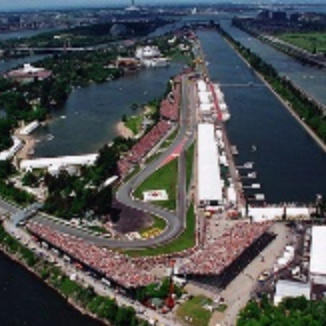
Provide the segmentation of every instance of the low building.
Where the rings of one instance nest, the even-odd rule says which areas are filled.
[[[249,206],[247,209],[245,208],[242,209],[242,216],[250,216],[254,222],[260,222],[272,220],[279,220],[288,219],[286,220],[299,219],[306,220],[310,218],[309,208],[305,207],[288,207],[284,206],[284,207],[280,206],[278,207],[274,206],[260,207],[253,207]]]
[[[130,57],[118,57],[116,60],[116,67],[123,69],[126,71],[131,71],[138,70],[140,66],[140,62],[139,59],[134,58]]]
[[[156,46],[144,46],[142,47],[137,47],[135,55],[136,58],[140,60],[149,59],[150,59],[161,56],[161,53],[158,47]]]
[[[28,63],[24,64],[23,68],[13,70],[9,72],[5,75],[6,77],[21,83],[27,83],[32,82],[35,80],[43,80],[49,78],[52,74],[52,72],[43,68],[35,67]]]
[[[40,123],[38,121],[34,121],[26,125],[22,128],[20,129],[19,133],[20,135],[25,136],[29,135],[34,131],[40,126]]]
[[[144,46],[140,47],[137,47],[135,54],[135,57],[139,60],[140,60],[141,64],[146,67],[154,67],[165,66],[169,64],[170,60],[167,58],[163,57],[158,47],[159,46]]]
[[[301,283],[288,280],[278,280],[276,284],[276,289],[274,297],[274,305],[277,305],[282,302],[283,299],[288,298],[293,298],[303,296],[307,299],[310,300],[311,294],[311,288],[309,283]]]
[[[23,160],[20,165],[20,168],[24,171],[32,171],[36,169],[47,169],[50,174],[55,175],[59,174],[63,170],[64,170],[71,174],[75,174],[77,171],[76,167],[93,165],[98,157],[98,154],[88,154],[90,155],[70,156],[61,157],[53,158],[41,158],[29,160]]]
[[[222,183],[220,172],[219,155],[215,138],[215,129],[213,124],[204,123],[198,125],[198,198],[199,206],[203,207],[208,206],[220,206],[223,204]]]
[[[317,284],[326,285],[326,226],[312,226],[312,237],[310,251],[310,268],[309,266],[310,279],[312,283]]]
[[[12,159],[17,152],[23,147],[23,142],[18,138],[14,136],[12,137],[13,143],[13,145],[7,150],[0,152],[0,161],[4,161]]]

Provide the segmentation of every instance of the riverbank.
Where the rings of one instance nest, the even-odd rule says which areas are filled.
[[[27,136],[23,136],[19,135],[18,138],[23,141],[23,147],[19,150],[15,156],[18,161],[28,159],[32,157],[33,155],[36,142],[34,137],[30,135]]]
[[[255,74],[264,84],[270,90],[289,112],[304,129],[312,138],[322,150],[326,153],[326,144],[308,124],[302,119],[301,119],[299,115],[290,103],[290,102],[283,98],[273,87],[263,75],[263,74],[259,73],[239,51],[237,47],[226,37],[222,33],[222,36],[230,47],[231,47],[243,62],[251,69],[252,69]],[[223,29],[223,33],[227,34],[231,39],[233,37],[229,35]]]
[[[134,136],[133,132],[128,128],[126,127],[124,122],[121,121],[116,124],[116,128],[117,132],[121,137],[126,138],[133,138]]]
[[[87,315],[92,318],[97,320],[106,325],[110,326],[110,323],[104,320],[99,318],[85,309],[80,305],[71,297],[67,297],[64,293],[60,291],[58,287],[53,284],[47,278],[46,281],[42,275],[42,270],[41,272],[37,270],[36,265],[40,264],[39,268],[40,270],[46,266],[49,263],[42,259],[36,258],[35,254],[29,251],[28,247],[27,247],[11,236],[9,226],[7,225],[5,220],[0,227],[3,229],[1,233],[4,231],[10,242],[12,244],[16,243],[15,247],[17,248],[15,253],[13,249],[6,247],[2,240],[0,243],[0,251],[10,259],[23,267],[31,273],[38,278],[38,280],[43,282],[49,287],[53,290],[59,295],[67,301],[67,303],[82,314]],[[17,250],[19,253],[21,250],[25,250],[25,253],[29,253],[34,256],[35,261],[33,264],[29,264],[27,259],[27,262],[21,257],[17,254]]]
[[[117,301],[112,289],[108,291],[101,282],[86,275],[81,271],[75,268],[73,264],[65,262],[62,258],[48,250],[43,248],[26,232],[21,229],[15,228],[10,222],[5,220],[0,226],[0,250],[11,259],[27,269],[38,278],[54,290],[65,299],[67,303],[83,314],[95,319],[105,325],[125,326],[129,321],[131,325],[142,326],[147,325],[146,321],[137,318],[135,310],[130,305],[126,304],[127,299],[121,302],[121,298]]]

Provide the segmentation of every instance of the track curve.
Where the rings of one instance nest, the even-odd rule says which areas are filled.
[[[184,142],[182,151],[190,145],[194,138],[194,128],[191,128],[187,134],[187,117],[194,112],[189,112],[189,82],[187,76],[182,76],[182,89],[179,130],[177,136],[167,150],[156,160],[149,164],[136,175],[120,186],[116,193],[116,197],[119,202],[131,208],[158,216],[166,220],[167,224],[166,228],[160,235],[155,238],[143,240],[132,240],[128,241],[124,240],[111,239],[95,235],[59,222],[55,219],[51,219],[40,214],[33,217],[33,221],[50,227],[60,232],[66,233],[83,239],[100,246],[104,246],[112,248],[125,248],[132,249],[159,246],[172,240],[178,236],[183,230],[185,226],[185,206],[186,197],[184,185],[178,185],[178,207],[177,212],[172,212],[159,207],[133,198],[132,191],[136,188],[153,173],[160,167],[164,160],[172,154],[178,146]],[[4,210],[13,214],[20,210],[12,205],[0,200],[0,207]],[[184,173],[184,166],[180,167],[179,172]],[[184,159],[184,152],[179,155]]]

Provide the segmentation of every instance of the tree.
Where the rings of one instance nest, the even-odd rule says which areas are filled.
[[[33,173],[29,171],[30,172],[25,173],[25,174],[22,179],[22,182],[24,186],[34,186],[38,183],[38,179]]]
[[[6,149],[10,148],[13,144],[13,142],[11,138],[11,126],[8,120],[6,119],[0,119],[0,151],[6,150]]]
[[[136,321],[136,314],[134,309],[130,307],[120,307],[117,312],[115,323],[116,326],[128,326],[137,325]]]
[[[15,168],[14,167],[11,163],[10,161],[0,161],[0,179],[4,180],[6,179],[15,172]]]
[[[112,206],[112,188],[110,187],[105,187],[105,188],[101,190],[94,196],[94,200],[93,209],[95,213],[96,214],[100,216],[109,214],[111,210]]]

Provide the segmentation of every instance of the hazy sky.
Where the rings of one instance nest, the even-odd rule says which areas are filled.
[[[70,7],[81,6],[85,7],[100,6],[122,6],[130,4],[132,0],[0,0],[0,10],[16,9],[35,8],[42,8],[65,7]],[[137,4],[160,3],[176,3],[174,2],[183,3],[187,3],[192,0],[135,0]],[[197,1],[207,2],[208,1],[198,0]],[[213,1],[217,0],[210,0]],[[216,1],[222,1],[218,0]]]
[[[131,0],[0,0],[0,11],[5,10],[10,10],[39,9],[49,8],[66,7],[73,7],[78,6],[87,7],[106,6],[110,5],[119,6],[123,6],[129,4]],[[258,3],[261,2],[273,2],[275,1],[259,0],[136,0],[136,3],[141,4],[145,4],[152,3],[150,4],[171,3],[186,3],[193,2],[194,4],[211,2],[215,3],[222,2],[231,2],[235,3],[254,2]],[[282,2],[305,2],[309,3],[308,0],[286,0]],[[312,0],[314,3],[319,2],[326,2],[326,0]]]

